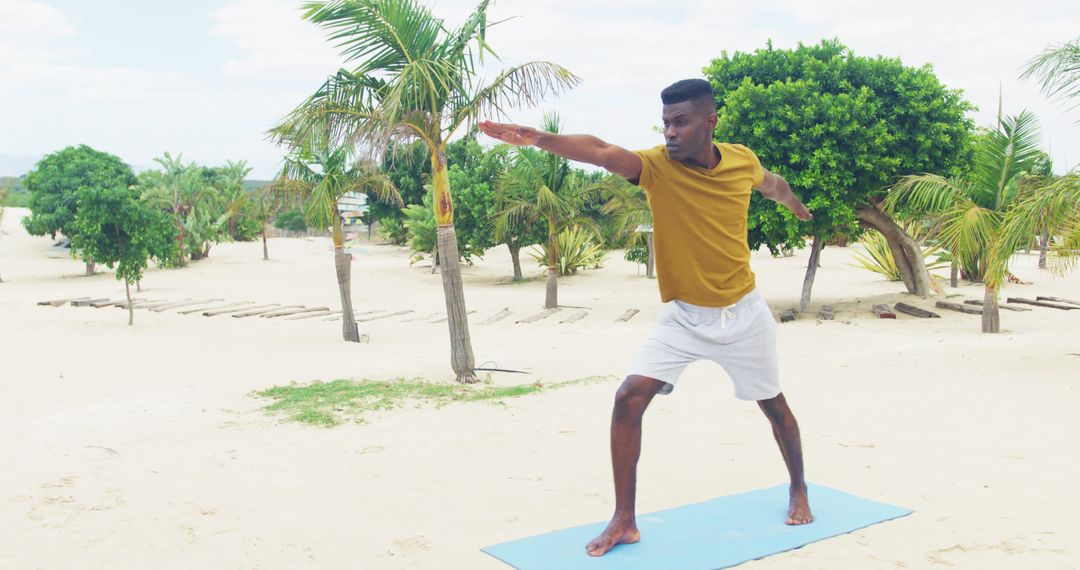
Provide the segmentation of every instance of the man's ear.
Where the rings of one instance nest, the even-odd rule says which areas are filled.
[[[707,123],[711,130],[715,130],[715,128],[718,122],[718,118],[716,113],[710,113],[707,117]]]

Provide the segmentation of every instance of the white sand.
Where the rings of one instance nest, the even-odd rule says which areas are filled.
[[[504,248],[464,271],[477,362],[531,371],[533,376],[494,375],[496,383],[553,382],[601,374],[611,379],[506,401],[505,405],[465,404],[367,415],[368,422],[321,430],[265,415],[251,390],[318,379],[415,377],[450,382],[446,325],[404,321],[409,315],[360,324],[371,344],[342,343],[339,324],[318,318],[293,321],[137,311],[131,328],[122,310],[35,306],[36,301],[73,296],[122,297],[123,287],[109,272],[84,278],[80,261],[47,256],[52,240],[27,236],[17,221],[26,210],[7,209],[0,238],[0,459],[0,568],[504,568],[478,549],[507,540],[608,518],[612,507],[607,431],[611,398],[626,365],[660,309],[655,286],[615,252],[604,266],[560,282],[561,303],[591,307],[589,317],[573,324],[558,324],[573,308],[532,325],[513,322],[542,310],[543,282],[509,285],[510,263]],[[1080,568],[1077,419],[1080,402],[1080,311],[1002,312],[1003,335],[980,335],[978,317],[944,311],[941,319],[874,320],[870,304],[903,300],[930,307],[867,271],[851,267],[849,250],[826,247],[813,301],[839,305],[837,321],[819,323],[809,316],[779,327],[784,389],[802,425],[808,480],[914,509],[915,515],[745,565],[749,568]],[[648,414],[639,481],[639,510],[645,512],[782,483],[786,474],[765,420],[755,406],[732,399],[729,382],[715,364],[692,365],[672,396],[658,398]],[[143,280],[145,298],[201,298],[338,307],[330,245],[327,239],[273,239],[266,263],[259,243],[221,244],[187,270],[151,270]],[[411,267],[402,248],[367,243],[358,247],[353,276],[355,309],[412,310],[418,317],[444,309],[439,277],[424,264]],[[776,312],[797,303],[807,252],[792,258],[754,257],[759,286]],[[1080,297],[1080,274],[1056,279],[1034,268],[1034,256],[1020,255],[1013,271],[1034,285],[1009,285],[1007,295]],[[493,325],[475,324],[505,307],[514,315]],[[612,322],[629,307],[642,309],[628,324]],[[961,286],[965,298],[981,298],[980,286]]]

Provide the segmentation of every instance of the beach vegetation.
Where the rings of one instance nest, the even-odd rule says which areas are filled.
[[[578,269],[593,267],[599,267],[605,257],[605,253],[598,241],[595,233],[590,229],[584,227],[577,226],[566,228],[558,234],[555,241],[556,247],[555,263],[554,267],[560,276],[568,276],[576,273]],[[534,247],[530,254],[534,261],[540,266],[550,269],[552,256],[548,248],[548,243],[543,243]]]
[[[966,115],[973,108],[958,91],[943,86],[930,66],[910,67],[895,58],[858,56],[837,40],[825,40],[816,45],[800,45],[794,49],[776,49],[771,44],[749,53],[723,53],[703,70],[714,88],[718,105],[717,139],[744,144],[755,151],[764,167],[784,177],[815,217],[803,223],[783,207],[753,192],[749,209],[749,245],[752,251],[765,244],[775,256],[784,249],[803,247],[808,237],[813,240],[800,305],[806,310],[823,242],[841,233],[854,239],[865,229],[875,229],[886,238],[907,291],[925,298],[931,289],[922,250],[880,207],[888,186],[900,176],[913,172],[960,173],[971,159],[973,123]]]
[[[390,148],[413,141],[423,142],[430,163],[442,282],[447,305],[451,347],[451,365],[459,382],[476,382],[475,365],[467,319],[456,238],[454,203],[448,171],[447,143],[461,130],[475,124],[481,118],[513,107],[531,105],[547,95],[573,86],[579,80],[565,68],[546,61],[530,62],[508,68],[484,83],[476,71],[484,54],[496,55],[485,37],[488,27],[495,24],[488,19],[489,0],[481,0],[460,26],[453,27],[415,0],[307,1],[303,18],[327,30],[352,68],[339,70],[272,131],[280,142],[304,137],[314,123],[327,123],[335,137],[356,142],[375,156],[384,153]]]

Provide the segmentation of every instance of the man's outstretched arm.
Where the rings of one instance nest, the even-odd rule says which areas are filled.
[[[784,178],[765,169],[765,174],[763,182],[755,189],[762,193],[763,196],[786,206],[798,219],[807,221],[813,218],[807,207],[793,193],[789,184]]]
[[[629,180],[636,180],[641,175],[642,165],[640,157],[634,153],[619,146],[610,144],[592,135],[563,135],[512,124],[507,124],[484,121],[479,124],[480,130],[491,137],[516,146],[533,146],[571,160],[595,165]]]

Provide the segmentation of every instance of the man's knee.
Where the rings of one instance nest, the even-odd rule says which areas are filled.
[[[658,380],[642,376],[632,375],[626,378],[616,393],[615,400],[615,413],[623,413],[642,414],[651,400],[665,384]]]

